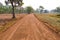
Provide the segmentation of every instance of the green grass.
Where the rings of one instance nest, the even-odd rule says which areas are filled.
[[[54,28],[59,32],[60,32],[60,16],[57,16],[57,14],[35,14],[38,19],[43,21],[44,22],[49,24],[53,26],[51,27]]]

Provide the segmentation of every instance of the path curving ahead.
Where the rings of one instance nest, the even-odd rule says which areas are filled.
[[[26,16],[20,20],[15,23],[17,24],[15,24],[9,29],[4,33],[3,33],[1,37],[0,35],[0,40],[60,40],[60,36],[59,36],[55,33],[51,31],[48,27],[38,20],[33,14],[30,14]]]

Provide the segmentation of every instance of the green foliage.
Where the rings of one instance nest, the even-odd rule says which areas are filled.
[[[35,10],[30,6],[29,6],[25,8],[27,9],[26,10],[28,14],[29,14]]]
[[[14,8],[17,6],[21,6],[20,7],[24,4],[23,3],[22,1],[24,0],[8,0],[4,2],[7,4],[5,5],[11,4],[12,6],[12,11],[13,17],[11,18],[15,18]]]
[[[1,6],[0,9],[0,14],[5,13],[11,13],[12,8],[9,6],[10,7],[5,6]]]

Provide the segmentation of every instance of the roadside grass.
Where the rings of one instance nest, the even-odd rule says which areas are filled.
[[[56,16],[59,14],[35,14],[37,18],[45,23],[47,23],[51,25],[53,29],[57,30],[56,31],[60,33],[60,16]]]
[[[9,19],[11,20],[6,22],[8,23],[6,23],[0,27],[0,32],[4,32],[5,31],[15,23],[17,19]]]

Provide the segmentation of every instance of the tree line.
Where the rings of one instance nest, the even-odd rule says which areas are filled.
[[[39,8],[35,10],[30,6],[28,6],[25,8],[21,7],[24,3],[23,4],[23,0],[7,0],[5,1],[6,5],[7,6],[3,6],[0,2],[0,13],[12,13],[13,17],[12,15],[12,18],[15,18],[15,13],[28,13],[28,14],[36,12],[34,13],[49,13],[49,10],[45,10],[43,6],[39,6]],[[60,12],[60,7],[55,8],[57,9],[51,10],[51,12]],[[11,4],[10,6],[8,5]]]

